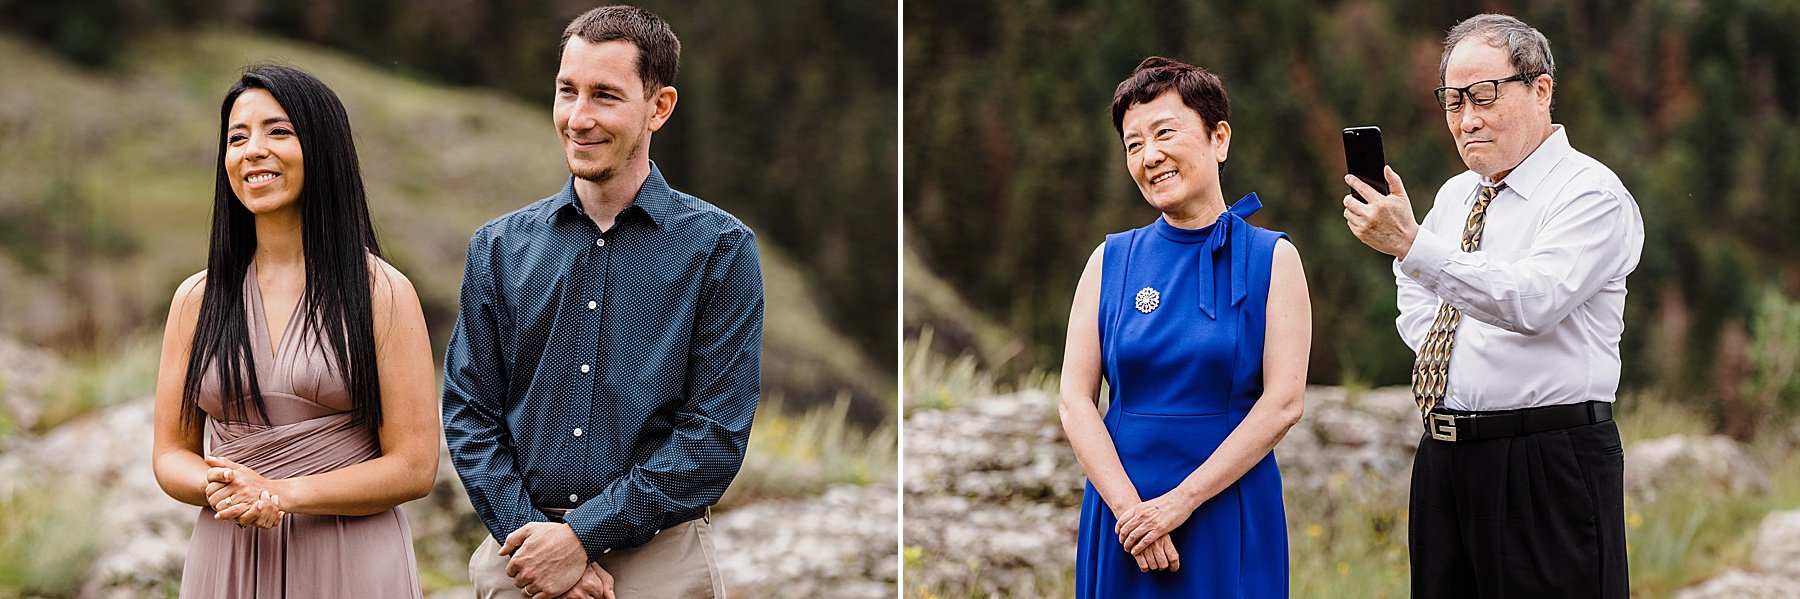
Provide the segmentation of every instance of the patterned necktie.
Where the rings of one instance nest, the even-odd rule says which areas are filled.
[[[1460,321],[1460,310],[1445,301],[1440,306],[1436,317],[1418,353],[1412,373],[1412,388],[1416,403],[1426,417],[1442,403],[1447,391],[1448,368],[1452,349],[1455,343],[1455,332]],[[1502,184],[1494,187],[1482,186],[1477,200],[1470,212],[1461,240],[1461,250],[1466,253],[1480,249],[1487,207],[1506,184]]]

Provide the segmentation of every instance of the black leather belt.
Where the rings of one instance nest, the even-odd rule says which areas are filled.
[[[1613,419],[1611,402],[1590,401],[1584,403],[1547,406],[1513,410],[1474,412],[1445,409],[1434,410],[1425,417],[1425,426],[1432,439],[1449,442],[1468,441],[1512,437],[1604,422]]]
[[[535,507],[541,512],[552,522],[563,523],[566,516],[573,509],[567,508]],[[683,523],[704,517],[709,523],[711,515],[711,506],[709,505],[703,509],[689,516],[682,519],[678,523]]]

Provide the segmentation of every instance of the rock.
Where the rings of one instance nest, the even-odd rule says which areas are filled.
[[[730,597],[829,597],[882,599],[895,596],[899,575],[894,553],[898,542],[895,526],[899,518],[897,488],[891,485],[874,485],[866,487],[836,486],[817,497],[757,503],[714,516],[715,548]]]
[[[1052,397],[1036,390],[995,397],[967,399],[949,410],[916,410],[906,419],[905,520],[908,590],[947,596],[1055,597],[1069,594],[1085,477],[1062,430]],[[1387,388],[1355,393],[1332,387],[1308,387],[1306,415],[1275,450],[1287,493],[1357,494],[1404,506],[1412,459],[1421,431],[1409,389]]]
[[[62,360],[50,351],[33,347],[0,335],[0,420],[9,421],[13,429],[31,429],[36,427],[47,395],[61,378],[66,367]],[[6,433],[5,424],[0,424],[0,436]]]
[[[155,482],[150,462],[153,402],[148,398],[95,411],[39,437],[20,435],[7,440],[0,452],[0,499],[52,489],[66,492],[81,503],[103,506],[83,528],[104,531],[83,577],[77,596],[103,599],[159,596],[178,585],[198,508],[169,499]],[[898,488],[891,485],[834,487],[818,497],[754,504],[714,516],[715,540],[723,575],[733,596],[894,597],[898,584],[897,548]],[[441,450],[437,480],[430,496],[403,505],[414,539],[415,554],[422,572],[434,573],[433,580],[465,581],[469,554],[487,532],[473,512],[446,450]],[[432,592],[431,597],[467,597],[469,587],[457,586]]]
[[[1036,390],[974,400],[947,410],[917,410],[906,421],[906,549],[917,569],[908,572],[909,586],[951,596],[1053,596],[1058,579],[1073,567],[1080,501],[1085,479],[1058,421],[1054,398]]]
[[[1800,509],[1769,513],[1759,526],[1753,552],[1753,571],[1729,570],[1693,587],[1683,590],[1676,595],[1677,599],[1771,598],[1800,599]]]
[[[906,544],[919,568],[908,573],[909,587],[922,587],[949,596],[1000,596],[1031,597],[1054,596],[1058,578],[1074,566],[1079,514],[1079,507],[1042,503],[1016,503],[975,501],[965,497],[945,496],[926,497],[908,496],[906,518]]]
[[[1800,599],[1800,581],[1780,576],[1749,573],[1737,570],[1729,570],[1699,585],[1675,593],[1675,599]]]
[[[1024,391],[1016,394],[983,399],[953,410],[918,410],[907,421],[906,481],[908,496],[919,494],[943,494],[973,497],[1019,497],[1078,506],[1084,478],[1056,418],[1055,400],[1040,391]]]
[[[1283,477],[1284,491],[1289,494],[1354,494],[1374,497],[1403,498],[1409,484],[1411,465],[1422,431],[1409,389],[1397,387],[1353,393],[1339,387],[1308,387],[1305,416],[1285,436],[1275,452]]]
[[[106,508],[92,512],[94,521],[84,523],[91,530],[103,530],[105,537],[92,559],[79,594],[84,597],[119,598],[158,595],[164,584],[178,580],[197,509],[169,499],[156,483],[150,462],[153,404],[148,398],[100,410],[65,424],[43,436],[13,438],[0,458],[0,496],[54,489],[78,496],[81,502]]]
[[[1765,467],[1751,456],[1743,444],[1721,435],[1699,436],[1675,435],[1636,443],[1626,448],[1625,492],[1635,500],[1649,502],[1666,489],[1704,485],[1720,493],[1742,494],[1767,492],[1769,486],[1769,476]]]
[[[1790,510],[1769,513],[1758,528],[1753,554],[1755,567],[1762,572],[1789,576],[1794,588],[1800,590],[1800,573],[1800,510]]]

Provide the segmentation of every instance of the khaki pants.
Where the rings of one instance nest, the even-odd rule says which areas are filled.
[[[662,531],[641,547],[612,550],[601,557],[599,565],[614,577],[617,599],[725,599],[725,594],[713,544],[709,518],[697,518]],[[489,536],[475,551],[470,560],[470,579],[478,599],[519,599],[523,595],[506,572],[508,557],[498,555],[501,544]]]

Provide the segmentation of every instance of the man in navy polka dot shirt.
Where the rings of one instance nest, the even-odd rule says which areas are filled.
[[[553,114],[571,175],[561,192],[489,222],[470,239],[458,321],[445,359],[444,420],[451,456],[475,509],[492,536],[471,556],[471,578],[479,597],[709,597],[724,595],[710,537],[709,511],[741,467],[758,398],[763,298],[755,236],[742,222],[715,206],[670,188],[647,152],[652,135],[667,122],[675,106],[679,42],[660,17],[633,6],[607,6],[577,17],[565,30]]]

